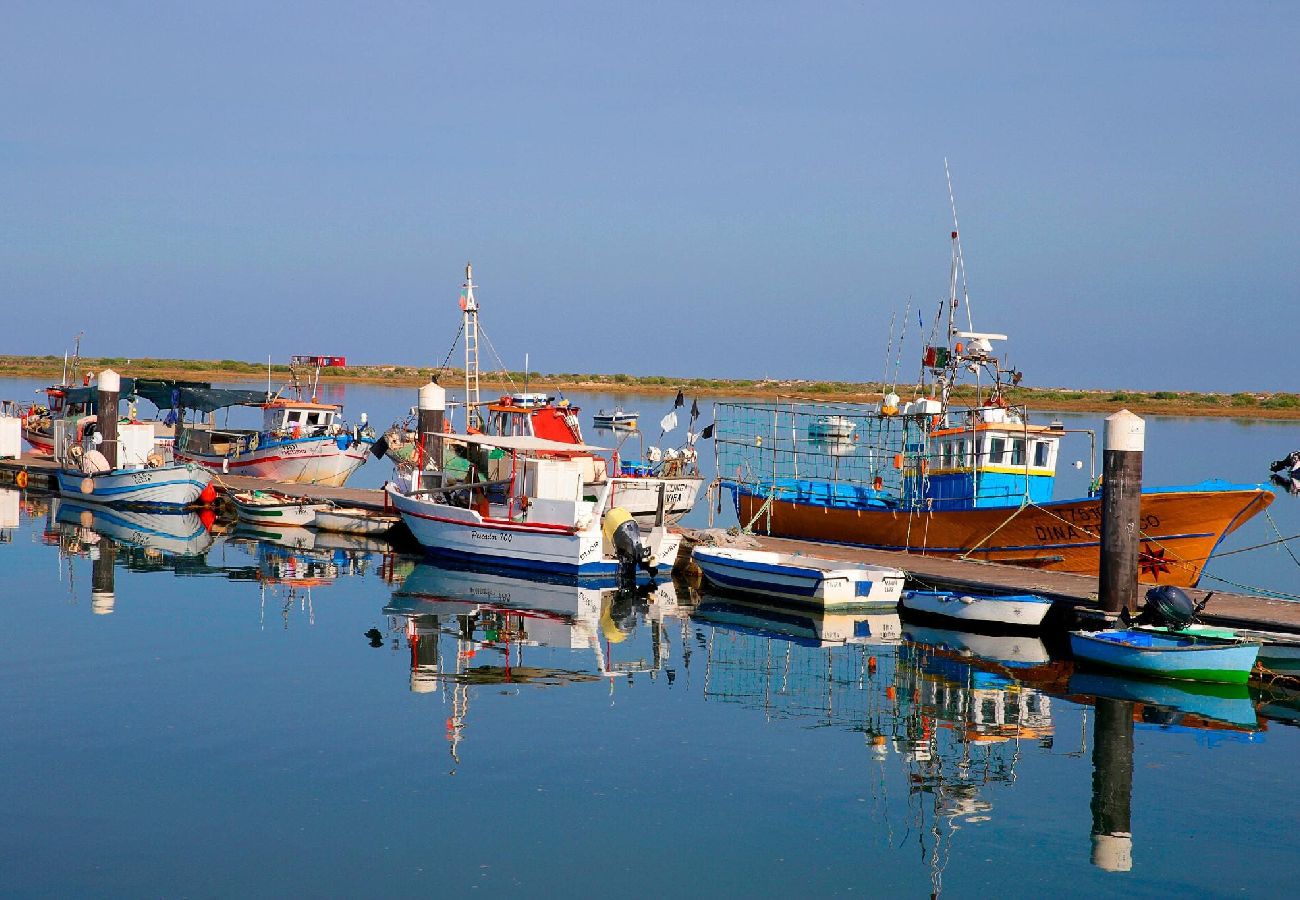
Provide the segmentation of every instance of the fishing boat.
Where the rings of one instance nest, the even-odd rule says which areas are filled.
[[[360,425],[349,425],[342,418],[342,406],[318,402],[319,369],[309,395],[294,376],[293,397],[268,391],[222,389],[200,384],[137,380],[136,391],[169,413],[167,418],[178,422],[174,458],[217,472],[256,476],[284,482],[342,486],[356,469],[365,462],[376,437],[362,413]],[[262,411],[260,428],[217,428],[213,413],[234,407],[252,407]],[[207,420],[186,421],[186,412],[208,414]]]
[[[328,501],[311,501],[304,498],[291,496],[275,490],[255,490],[240,492],[232,492],[227,495],[241,521],[256,525],[293,526],[307,526],[313,524],[318,514],[330,510],[333,504]]]
[[[672,567],[681,538],[658,521],[645,534],[626,510],[609,505],[611,489],[620,479],[611,478],[594,503],[582,497],[582,466],[577,460],[546,457],[563,450],[598,452],[601,448],[560,444],[538,438],[473,435],[443,435],[474,449],[500,449],[510,455],[509,477],[494,484],[471,471],[469,481],[429,485],[427,481],[407,491],[390,482],[385,488],[390,502],[420,544],[431,554],[478,560],[501,566],[588,576],[616,575],[631,580],[641,568],[654,578],[660,566]],[[498,488],[501,502],[493,498],[492,487]]]
[[[621,442],[609,461],[585,451],[578,405],[542,393],[516,392],[504,394],[494,400],[482,401],[479,386],[479,303],[472,278],[472,267],[467,265],[460,301],[462,320],[459,335],[464,335],[465,362],[464,419],[459,426],[454,423],[447,429],[500,437],[536,438],[568,445],[538,456],[579,461],[583,467],[584,499],[594,503],[607,486],[614,492],[609,505],[626,509],[641,525],[652,526],[662,512],[665,524],[675,524],[694,507],[703,488],[693,433],[682,448],[645,447],[644,436],[634,429],[623,429],[624,441],[634,435],[641,440],[640,458],[628,459]],[[400,481],[409,482],[413,470],[436,471],[463,478],[466,463],[454,437],[444,441],[440,454],[425,454],[409,422],[392,428],[385,435],[386,452],[397,468]],[[508,454],[493,450],[480,468],[490,481],[503,481],[508,474]],[[611,474],[618,478],[611,484]]]
[[[1141,629],[1115,629],[1094,632],[1074,631],[1070,633],[1071,650],[1076,660],[1092,665],[1155,677],[1180,680],[1235,684],[1247,682],[1258,657],[1260,646],[1257,642],[1233,641],[1182,634],[1163,634]]]
[[[801,554],[714,547],[699,545],[692,552],[692,557],[709,583],[718,589],[828,607],[855,607],[893,609],[897,607],[905,578],[904,571],[890,567],[852,563]]]
[[[54,455],[59,467],[54,473],[60,494],[67,498],[103,505],[165,507],[184,507],[215,499],[211,474],[191,464],[168,462],[155,450],[155,432],[151,423],[117,421],[117,409],[100,410],[112,425],[106,429],[110,437],[106,442],[105,432],[89,430],[86,419],[61,418],[54,422]],[[121,379],[109,370],[103,375],[114,388],[120,387]],[[120,395],[120,391],[110,391],[110,395]]]
[[[1098,574],[1104,483],[1094,475],[1086,495],[1064,500],[1053,499],[1060,443],[1067,432],[1062,423],[1032,423],[1027,408],[1012,401],[1022,374],[1006,367],[993,348],[1008,336],[973,330],[957,230],[953,230],[949,302],[943,306],[932,333],[945,335],[926,346],[920,360],[922,376],[915,398],[905,401],[891,390],[876,404],[778,403],[717,403],[713,435],[722,485],[731,491],[740,524],[762,534],[1093,575]],[[1208,480],[1190,484],[1144,488],[1140,497],[1140,581],[1194,587],[1207,560],[1222,540],[1274,501],[1269,486]],[[853,441],[807,440],[820,429],[848,430],[845,421],[853,423]],[[960,329],[954,315],[965,306],[965,329]]]
[[[856,427],[852,419],[839,415],[821,415],[814,419],[808,426],[808,434],[811,441],[827,441],[834,442],[851,440]]]
[[[633,430],[637,428],[639,416],[638,412],[627,412],[620,407],[616,407],[613,411],[607,411],[603,409],[593,415],[593,422],[596,428]]]
[[[1038,629],[1052,606],[1051,600],[1035,594],[994,595],[947,591],[908,590],[902,593],[901,606],[910,613],[944,619],[970,626],[978,625],[1028,629]]]
[[[386,534],[400,523],[400,516],[375,510],[341,507],[331,507],[316,512],[311,524],[314,529],[335,533],[380,536]]]

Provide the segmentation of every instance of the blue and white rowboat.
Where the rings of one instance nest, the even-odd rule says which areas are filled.
[[[1075,658],[1094,665],[1161,678],[1234,684],[1247,682],[1261,648],[1258,642],[1232,641],[1178,634],[1160,634],[1138,629],[1070,632],[1071,648]]]
[[[697,546],[693,551],[693,558],[711,584],[720,589],[764,596],[827,607],[848,606],[860,608],[896,608],[903,588],[905,573],[897,568],[854,563],[803,555],[738,549]]]
[[[69,469],[60,469],[56,473],[60,494],[71,499],[100,504],[175,507],[184,507],[198,503],[203,490],[212,482],[212,475],[196,466],[187,464],[172,464],[152,468],[122,469],[92,474]]]

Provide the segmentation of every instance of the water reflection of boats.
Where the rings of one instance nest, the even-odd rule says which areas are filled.
[[[1031,635],[998,635],[965,632],[917,625],[909,623],[903,629],[905,639],[939,648],[947,648],[964,655],[972,655],[1010,667],[1039,666],[1051,661],[1046,647],[1040,639]]]
[[[1078,671],[1069,680],[1070,695],[1088,695],[1132,702],[1141,705],[1134,713],[1135,721],[1167,727],[1177,726],[1197,730],[1221,728],[1259,730],[1260,726],[1249,688],[1243,684],[1225,684],[1152,680]]]
[[[525,578],[516,573],[475,571],[468,568],[422,563],[413,569],[383,609],[404,632],[411,655],[410,689],[416,693],[442,692],[450,695],[451,714],[446,727],[452,758],[459,763],[459,749],[467,724],[473,685],[530,684],[560,685],[608,679],[613,691],[614,678],[646,673],[652,680],[667,662],[668,643],[662,619],[677,612],[676,593],[672,583],[619,589],[572,578]],[[650,627],[650,651],[648,657],[613,648],[626,642],[643,622]],[[552,665],[551,655],[535,647],[591,651],[596,667],[571,664],[574,657],[564,657],[562,665]],[[667,677],[671,683],[676,673],[669,667]]]
[[[879,645],[897,644],[901,638],[902,628],[897,612],[869,611],[829,611],[813,609],[795,609],[785,606],[771,606],[759,603],[711,598],[704,601],[691,616],[696,621],[762,637],[774,637],[808,647],[827,647],[846,644]]]
[[[240,521],[231,534],[238,539],[263,542],[290,548],[314,551],[340,551],[365,554],[391,552],[393,548],[386,540],[367,535],[320,531],[301,526],[254,524]]]
[[[187,556],[196,556],[204,553],[212,546],[214,538],[201,515],[192,511],[166,512],[162,511],[118,508],[85,504],[66,499],[55,500],[55,516],[57,521],[64,524],[91,529],[122,544],[130,545],[163,554]]]

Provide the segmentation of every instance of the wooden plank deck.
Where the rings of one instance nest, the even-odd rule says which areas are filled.
[[[1036,593],[1080,610],[1098,609],[1098,577],[1041,570],[973,560],[961,560],[833,544],[827,544],[755,535],[754,539],[761,549],[785,553],[799,553],[846,561],[890,566],[904,570],[911,579],[942,589],[980,591]],[[1249,595],[1215,591],[1214,597],[1199,618],[1210,623],[1275,631],[1300,633],[1300,603]],[[1198,589],[1187,589],[1189,596],[1198,601],[1210,592]],[[689,540],[694,533],[684,529]]]

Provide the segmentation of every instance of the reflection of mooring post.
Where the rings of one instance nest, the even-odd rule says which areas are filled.
[[[1138,595],[1139,527],[1145,421],[1127,410],[1122,410],[1106,418],[1103,469],[1100,573],[1098,587],[1102,611],[1117,615],[1123,607],[1136,612]]]
[[[1134,745],[1133,706],[1131,702],[1097,697],[1096,702],[1096,717],[1094,727],[1092,814],[1092,863],[1108,872],[1128,872],[1132,866],[1131,803]]]
[[[112,540],[102,537],[96,545],[97,555],[92,561],[91,600],[92,614],[101,615],[111,614],[114,610],[115,601],[114,582],[116,547]]]
[[[407,635],[411,653],[411,673],[410,688],[413,693],[427,693],[436,689],[439,683],[440,665],[439,641],[440,633],[437,617],[429,615],[410,617],[407,622]]]
[[[116,468],[119,460],[118,445],[118,422],[120,391],[120,375],[111,369],[106,369],[98,376],[98,398],[97,425],[103,439],[101,450],[107,461],[110,468]]]
[[[418,396],[418,408],[417,439],[425,460],[433,459],[436,469],[441,469],[443,459],[442,439],[435,436],[442,434],[445,430],[444,420],[446,401],[446,390],[432,380],[420,388]]]

